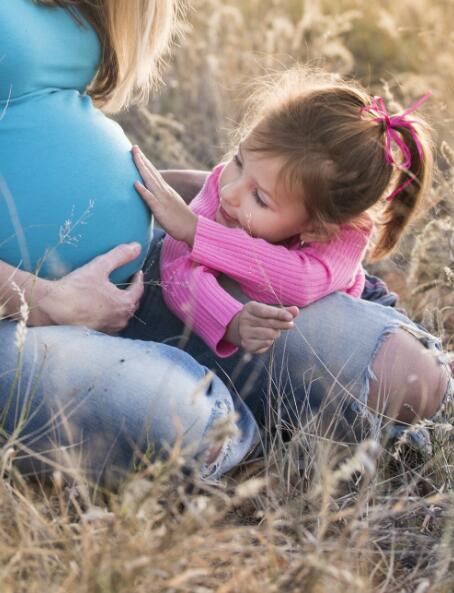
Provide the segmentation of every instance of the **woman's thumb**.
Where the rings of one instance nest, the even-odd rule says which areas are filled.
[[[127,244],[122,244],[114,248],[101,256],[97,262],[101,264],[102,270],[106,275],[110,275],[111,272],[120,267],[127,264],[135,259],[140,255],[141,247],[139,243],[134,242]]]

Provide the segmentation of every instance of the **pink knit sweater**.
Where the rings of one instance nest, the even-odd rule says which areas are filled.
[[[339,236],[327,243],[313,243],[301,245],[298,236],[282,244],[271,244],[262,239],[252,237],[242,229],[226,227],[214,221],[219,204],[219,177],[224,165],[220,164],[210,174],[200,192],[192,202],[191,209],[199,216],[192,250],[186,243],[167,236],[162,247],[160,264],[164,298],[170,310],[193,329],[220,357],[227,357],[238,349],[223,338],[231,320],[244,306],[224,290],[217,281],[217,276],[222,273],[236,280],[245,294],[253,300],[269,304],[294,305],[303,307],[335,291],[342,291],[354,297],[360,297],[364,286],[364,272],[361,264],[372,230],[372,222],[368,228],[359,229],[347,226],[342,226]]]

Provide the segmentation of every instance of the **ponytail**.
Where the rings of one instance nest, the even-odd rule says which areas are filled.
[[[395,176],[391,194],[386,199],[386,204],[378,221],[380,229],[378,238],[369,257],[370,261],[374,261],[389,255],[398,243],[406,227],[418,212],[431,183],[434,163],[433,149],[428,127],[421,121],[412,120],[410,123],[407,119],[404,125],[392,124],[393,131],[397,132],[400,136],[399,148],[404,147],[408,162],[406,167],[399,167],[399,174]]]

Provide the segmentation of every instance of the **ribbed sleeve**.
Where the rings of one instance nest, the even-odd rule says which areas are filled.
[[[203,266],[196,266],[186,257],[185,259],[167,267],[164,275],[166,279],[163,287],[164,298],[168,307],[190,327],[221,357],[225,357],[234,353],[238,349],[223,339],[227,328],[234,316],[242,310],[243,304],[232,297],[220,286],[214,273]],[[171,274],[173,266],[175,272]]]
[[[349,227],[343,227],[338,237],[327,243],[313,243],[303,247],[295,242],[289,246],[271,244],[264,240],[252,237],[243,230],[228,228],[204,217],[199,216],[191,257],[194,262],[219,271],[238,281],[249,298],[270,304],[295,305],[303,307],[335,291],[341,290],[347,292],[356,287],[357,274],[362,276],[361,263],[367,244],[369,230],[360,231]]]
[[[219,357],[226,357],[234,353],[238,348],[223,339],[228,326],[233,317],[242,310],[244,305],[235,299],[220,286],[216,278],[218,272],[196,264],[190,259],[190,249],[187,244],[167,236],[164,242],[161,253],[160,266],[164,300],[171,311],[195,331]],[[218,177],[222,169],[222,165],[218,165],[207,179],[201,191],[191,204],[192,210],[198,214],[214,217],[217,209],[217,191]]]

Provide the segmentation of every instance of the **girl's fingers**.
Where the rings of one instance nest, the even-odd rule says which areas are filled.
[[[143,172],[146,177],[154,184],[160,187],[165,183],[161,175],[158,170],[146,156],[142,152],[139,147],[133,147],[133,154],[137,165],[141,173]]]
[[[274,319],[280,321],[284,321],[290,322],[294,319],[295,315],[286,308],[282,308],[253,301],[250,301],[246,306],[249,313],[254,316],[265,319]]]
[[[251,327],[258,328],[262,327],[265,328],[270,328],[274,330],[289,330],[294,328],[294,321],[283,321],[271,318],[267,319],[262,317],[251,316],[249,320],[249,324]]]
[[[146,185],[149,189],[154,190],[158,189],[158,191],[160,187],[157,181],[153,175],[143,164],[143,163],[138,162],[141,164],[138,164],[138,169]]]
[[[247,333],[246,340],[267,341],[274,341],[280,336],[281,332],[278,330],[267,328],[251,327]]]
[[[138,180],[134,185],[135,188],[141,196],[151,209],[155,209],[158,204],[159,204],[159,200],[157,200],[155,195],[146,187],[141,183]]]
[[[274,341],[252,340],[247,343],[244,349],[253,354],[260,354],[265,352],[272,346]]]
[[[147,186],[151,186],[151,188],[157,188],[159,189],[162,185],[158,176],[159,175],[157,171],[147,158],[142,155],[142,153],[138,151],[134,151],[133,154],[135,163],[139,171]]]
[[[270,344],[266,346],[258,349],[255,352],[255,354],[262,354],[269,350],[272,345],[273,344]]]
[[[144,157],[141,152],[138,148],[134,147],[133,150],[133,158],[136,165],[141,172],[148,172],[147,164]]]

